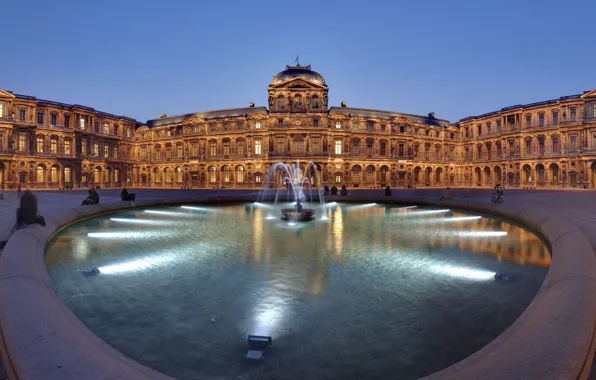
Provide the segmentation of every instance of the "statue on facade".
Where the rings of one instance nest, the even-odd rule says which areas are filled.
[[[268,99],[269,103],[269,107],[273,107],[274,101],[273,95],[271,94],[270,94]]]
[[[324,94],[322,99],[323,107],[326,108],[328,104],[328,98],[327,94]]]

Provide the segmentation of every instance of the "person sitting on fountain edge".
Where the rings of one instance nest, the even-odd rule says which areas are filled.
[[[123,201],[134,201],[136,197],[135,193],[128,193],[127,189],[125,187],[120,194],[122,202]]]
[[[329,190],[329,188],[326,184],[324,187],[324,194],[325,196],[329,195],[330,188]]]
[[[336,186],[334,184],[331,189],[331,193],[329,194],[333,195],[337,195],[338,190]]]
[[[99,202],[99,195],[95,189],[92,188],[88,191],[89,195],[82,203],[82,205],[87,205],[98,204]]]
[[[344,185],[342,185],[341,191],[341,195],[343,196],[347,196],[348,195],[346,186]]]

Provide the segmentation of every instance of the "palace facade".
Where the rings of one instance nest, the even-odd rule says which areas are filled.
[[[140,187],[249,188],[280,185],[281,173],[268,179],[269,168],[276,162],[313,162],[319,173],[322,183],[364,188],[384,186],[492,186],[503,182],[509,187],[596,187],[596,90],[544,102],[507,107],[495,112],[463,119],[456,123],[437,118],[432,112],[426,116],[350,107],[344,102],[339,106],[328,106],[328,85],[323,76],[306,66],[295,65],[275,75],[268,89],[268,106],[238,108],[194,113],[156,119],[141,123],[131,118],[104,113],[88,107],[48,101],[0,90],[0,182],[13,189],[18,183],[30,188],[101,187],[136,186]]]

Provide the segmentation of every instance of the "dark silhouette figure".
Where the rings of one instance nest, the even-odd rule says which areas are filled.
[[[95,189],[91,189],[87,192],[89,192],[89,196],[82,202],[82,205],[89,205],[98,204],[100,199],[99,196],[99,195]]]
[[[390,186],[386,186],[385,191],[385,196],[390,196],[392,195],[391,191]]]
[[[337,195],[338,190],[336,186],[334,184],[331,189],[331,195]]]
[[[17,188],[18,192],[18,196],[19,198],[21,197],[22,187],[20,183],[19,183]]]
[[[39,224],[43,226],[46,226],[45,219],[39,215],[38,209],[38,205],[37,200],[34,194],[30,191],[25,191],[21,198],[20,202],[20,206],[17,210],[16,221],[14,226],[13,231],[26,227],[32,224]]]
[[[122,202],[123,201],[134,201],[136,197],[136,194],[134,193],[129,193],[125,187],[120,194]]]
[[[324,187],[324,194],[325,196],[329,195],[330,188],[329,190],[329,188],[326,184]]]
[[[347,196],[348,195],[346,186],[344,185],[342,185],[341,192],[340,194],[343,196]]]

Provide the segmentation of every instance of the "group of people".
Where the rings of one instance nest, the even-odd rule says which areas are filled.
[[[338,189],[334,184],[330,189],[326,184],[324,187],[324,195],[337,195],[338,193]],[[340,195],[345,196],[347,196],[348,195],[346,186],[344,185],[342,185],[340,193]]]
[[[92,188],[88,190],[89,195],[82,203],[82,205],[90,205],[99,204],[100,198],[99,193],[97,188]],[[136,197],[136,193],[129,193],[125,187],[120,194],[121,201],[135,201]]]

